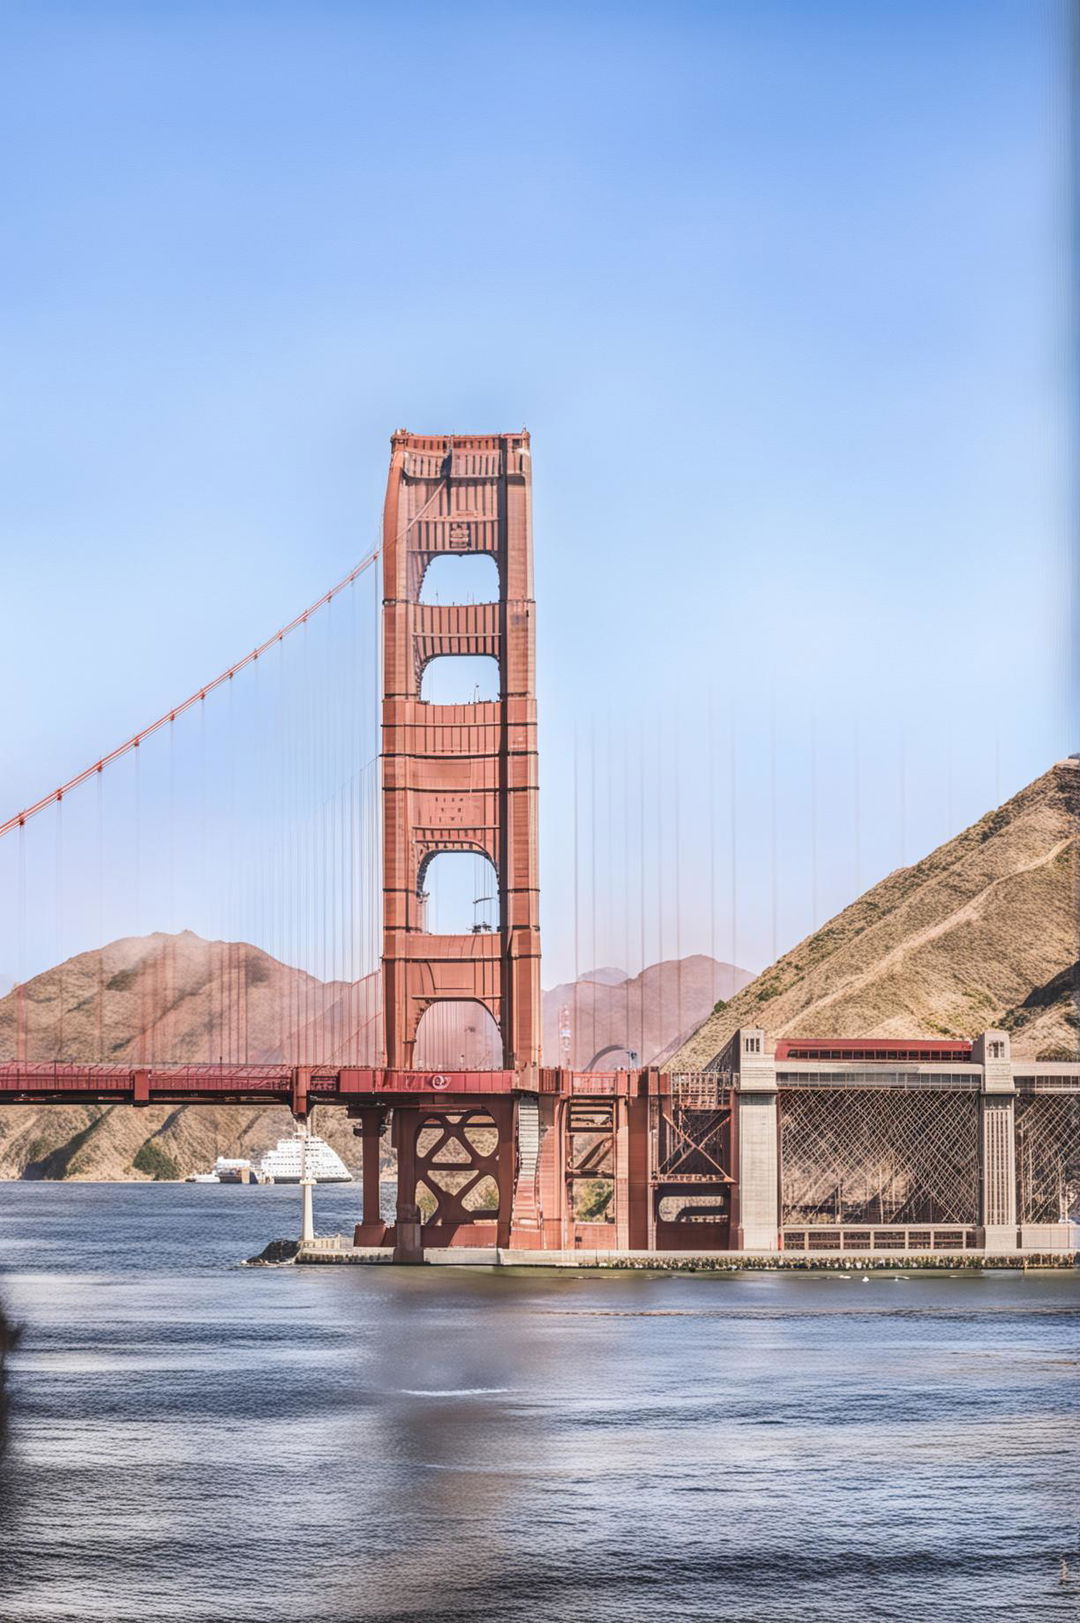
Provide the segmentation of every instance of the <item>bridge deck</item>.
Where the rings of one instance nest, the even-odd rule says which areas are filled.
[[[454,1096],[508,1095],[522,1086],[522,1079],[513,1071],[405,1072],[380,1068],[243,1064],[130,1065],[12,1062],[0,1064],[0,1104],[124,1103],[131,1105],[209,1103],[284,1103],[301,1115],[313,1103],[347,1105],[365,1097],[406,1098],[415,1105],[424,1094],[441,1103]],[[542,1077],[539,1091],[549,1091]]]

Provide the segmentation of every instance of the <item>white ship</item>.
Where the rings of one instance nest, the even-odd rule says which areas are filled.
[[[185,1181],[191,1183],[253,1184],[270,1181],[246,1159],[218,1156],[210,1173],[197,1173],[188,1176]]]
[[[283,1184],[298,1184],[303,1176],[306,1159],[306,1175],[315,1183],[353,1182],[352,1174],[336,1152],[321,1137],[297,1135],[279,1140],[275,1148],[265,1153],[259,1165],[259,1170],[265,1180]]]

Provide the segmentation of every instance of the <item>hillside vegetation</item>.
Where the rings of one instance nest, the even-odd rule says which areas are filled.
[[[770,1036],[968,1037],[995,1025],[1011,1030],[1016,1053],[1045,1058],[1077,1054],[1077,834],[1080,809],[1080,763],[1061,762],[994,811],[913,866],[896,871],[775,962],[702,1024],[671,1061],[673,1068],[704,1068],[739,1026],[762,1026]]]

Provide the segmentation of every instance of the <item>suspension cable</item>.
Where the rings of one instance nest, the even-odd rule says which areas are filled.
[[[0,839],[49,806],[60,803],[64,797],[112,763],[138,747],[146,739],[206,698],[213,691],[224,684],[307,621],[314,614],[350,585],[374,563],[381,549],[375,548],[346,576],[303,612],[248,654],[150,725],[134,735],[73,778],[19,813],[0,824]]]
[[[228,681],[295,630],[363,574],[380,557],[381,547],[376,547],[342,579],[299,615],[243,658],[158,719],[70,780],[22,811],[0,824],[0,838],[51,805],[61,802],[63,797],[141,744],[147,738],[207,697],[209,693]],[[396,540],[401,541],[427,513],[448,483],[449,476],[445,472],[438,479],[431,493],[419,509],[399,530]]]

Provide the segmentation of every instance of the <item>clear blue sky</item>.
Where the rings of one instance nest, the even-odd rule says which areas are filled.
[[[36,4],[5,6],[0,73],[0,162],[3,166],[0,769],[5,814],[49,788],[227,664],[344,573],[376,537],[390,431],[531,429],[535,442],[547,982],[594,960],[619,961],[628,922],[575,940],[568,876],[575,720],[621,749],[686,699],[683,733],[662,725],[668,782],[679,756],[682,845],[680,950],[711,949],[757,968],[902,860],[910,861],[1071,749],[1065,695],[1068,500],[1063,7],[1038,0],[715,0],[711,3],[537,5],[302,3]],[[735,725],[735,930],[731,929],[728,731]],[[710,693],[720,764],[695,764]]]

